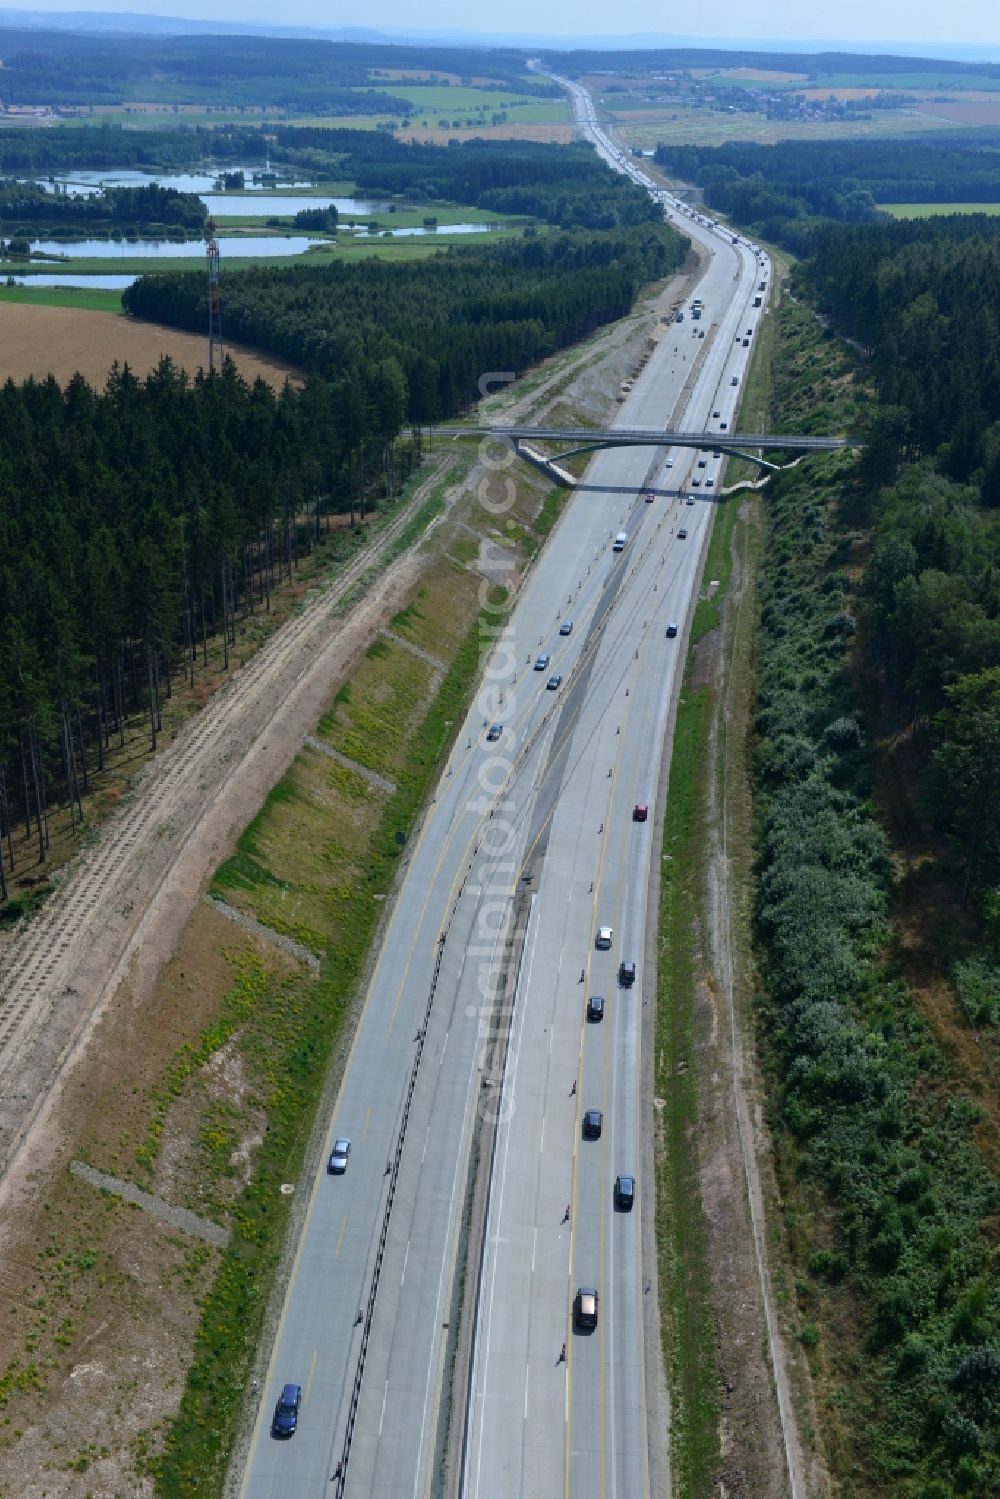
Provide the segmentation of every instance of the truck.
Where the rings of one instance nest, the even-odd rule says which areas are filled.
[[[763,292],[766,288],[766,281],[762,280],[759,284],[758,291]]]
[[[616,536],[613,543],[613,551],[617,553],[623,552],[627,544],[627,532],[619,532]]]
[[[699,304],[692,307],[692,318],[695,320],[700,320],[702,315],[702,308]]]

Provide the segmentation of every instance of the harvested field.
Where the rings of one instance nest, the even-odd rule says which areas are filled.
[[[127,362],[135,374],[144,375],[154,368],[164,353],[193,375],[207,360],[207,340],[198,336],[104,312],[78,309],[0,302],[0,380],[42,379],[51,374],[63,385],[78,371],[96,386],[102,386],[114,361]],[[236,346],[226,347],[248,382],[260,377],[279,388],[287,377],[295,382],[301,377],[293,367]]]
[[[568,123],[509,123],[504,125],[467,128],[404,130],[396,132],[398,139],[446,146],[451,139],[464,140],[480,139],[495,140],[506,139],[529,140],[554,143],[567,143],[573,140],[575,127]]]
[[[805,81],[807,73],[771,70],[748,67],[735,68],[718,70],[715,76],[728,80],[779,84]]]
[[[968,126],[994,126],[1000,123],[1000,98],[995,98],[991,101],[984,100],[965,102],[937,103],[930,100],[915,107],[915,112],[919,115],[957,125]]]
[[[867,87],[814,87],[801,90],[802,97],[810,101],[825,101],[832,98],[842,101],[860,101],[871,98],[882,91],[880,84]]]

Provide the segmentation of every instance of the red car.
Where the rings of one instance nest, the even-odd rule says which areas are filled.
[[[639,803],[634,806],[633,813],[633,820],[636,822],[646,822],[648,815],[648,805]]]

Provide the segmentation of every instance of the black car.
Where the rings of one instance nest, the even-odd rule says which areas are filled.
[[[587,1006],[587,1021],[598,1022],[602,1020],[604,1016],[605,1004],[604,996],[592,995],[588,997]]]
[[[630,987],[635,984],[636,974],[636,965],[634,961],[621,961],[618,973],[618,982],[621,987]]]
[[[591,1109],[583,1113],[582,1128],[583,1137],[587,1139],[597,1139],[601,1136],[603,1124],[603,1115],[601,1110]]]
[[[275,1408],[272,1420],[272,1435],[277,1438],[291,1437],[296,1431],[301,1403],[301,1387],[294,1384],[286,1384],[283,1388]]]
[[[614,1201],[616,1209],[623,1211],[631,1211],[634,1203],[635,1191],[635,1185],[634,1178],[630,1175],[618,1175],[615,1180],[614,1187]]]
[[[574,1325],[581,1331],[593,1331],[598,1326],[598,1319],[599,1297],[596,1289],[581,1286],[578,1290],[574,1299],[573,1310]]]
[[[688,531],[683,527],[678,530],[678,539],[687,539]]]

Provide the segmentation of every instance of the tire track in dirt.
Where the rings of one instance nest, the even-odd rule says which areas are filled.
[[[322,677],[322,689],[333,685],[338,658],[377,613],[412,561],[409,552],[383,573],[361,603],[343,621],[331,622],[332,611],[390,550],[446,463],[442,456],[407,505],[374,542],[327,584],[317,588],[302,609],[214,696],[149,767],[129,803],[101,829],[97,845],[82,856],[41,911],[17,933],[4,952],[0,1000],[0,1175],[7,1172],[45,1101],[50,1084],[57,1079],[141,944],[167,881],[198,840],[203,820],[238,776],[294,696],[316,696],[302,691]],[[315,721],[312,716],[280,751],[285,764]]]

